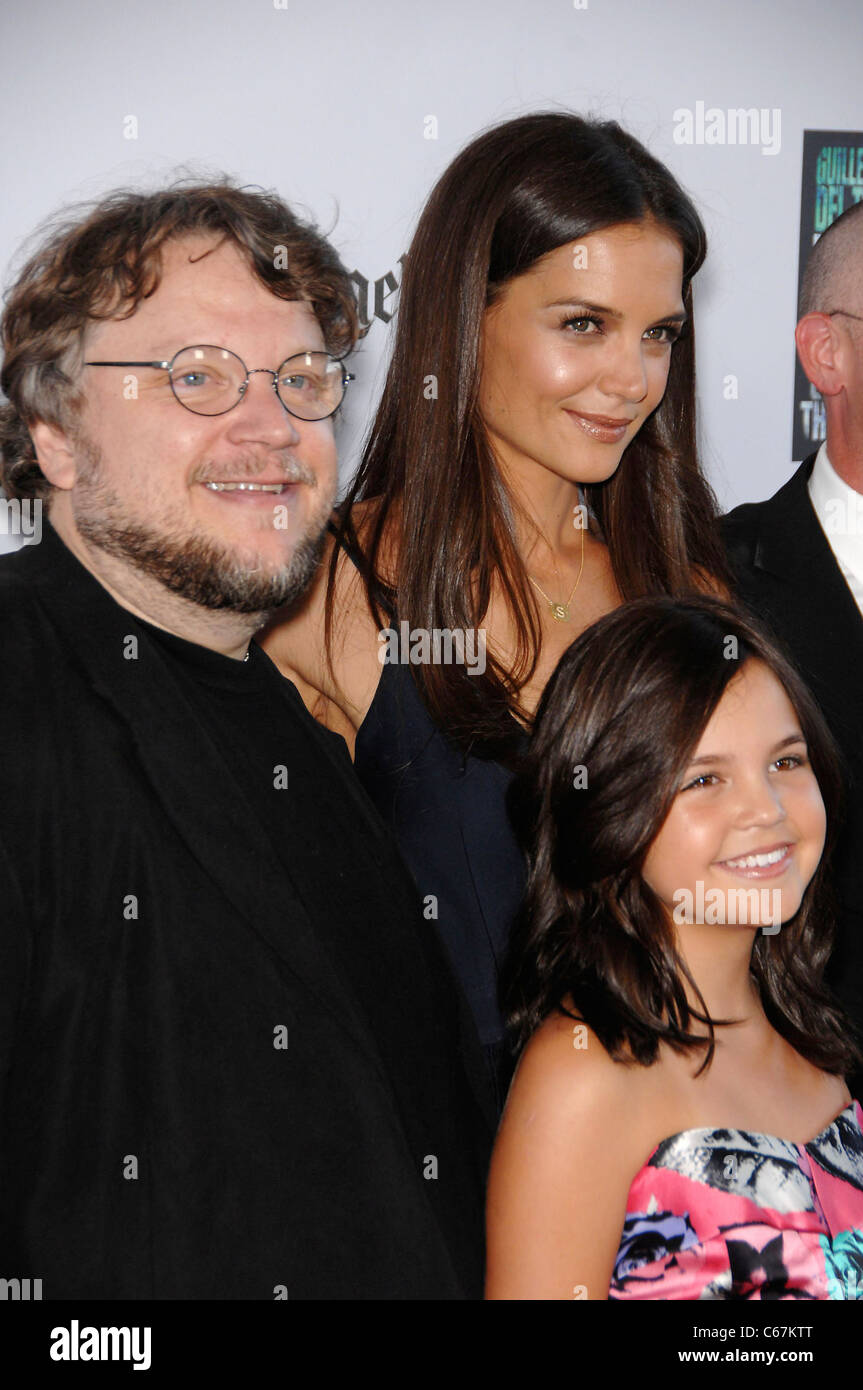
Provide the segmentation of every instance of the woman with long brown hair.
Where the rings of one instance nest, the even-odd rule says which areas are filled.
[[[300,608],[282,616],[262,639],[271,656],[296,683],[312,712],[349,742],[358,774],[395,832],[422,893],[430,928],[440,931],[468,998],[502,1098],[508,1075],[497,975],[524,884],[524,864],[505,811],[505,793],[543,687],[563,652],[583,628],[627,599],[653,593],[682,594],[724,582],[724,562],[714,526],[714,501],[697,462],[691,281],[705,256],[705,234],[696,210],[668,170],[617,124],[554,112],[520,116],[473,139],[443,174],[423,211],[405,263],[391,366],[361,464],[336,521],[328,568]]]

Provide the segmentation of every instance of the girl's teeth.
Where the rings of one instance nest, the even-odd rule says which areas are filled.
[[[737,859],[725,861],[731,868],[745,868],[764,867],[778,862],[785,856],[786,847],[781,848],[765,854],[750,855]]]

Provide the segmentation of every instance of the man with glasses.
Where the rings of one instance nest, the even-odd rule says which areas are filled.
[[[13,284],[3,318],[2,480],[8,496],[44,505],[42,541],[0,561],[4,659],[0,852],[5,900],[0,929],[0,1239],[5,1277],[40,1279],[44,1298],[479,1298],[482,1272],[482,1184],[490,1134],[478,1043],[410,877],[354,775],[343,740],[322,729],[252,638],[271,612],[302,594],[320,557],[338,482],[333,419],[351,378],[343,363],[358,334],[350,280],[328,242],[277,199],[227,183],[112,196],[51,234]]]
[[[725,520],[729,554],[741,597],[772,625],[816,695],[845,759],[847,802],[836,862],[836,884],[840,897],[839,930],[828,974],[854,1020],[863,1028],[863,672],[863,203],[846,210],[821,236],[810,254],[804,273],[796,335],[797,350],[806,375],[824,398],[827,438],[771,500],[737,507]],[[852,1079],[853,1094],[863,1094],[863,1078]]]

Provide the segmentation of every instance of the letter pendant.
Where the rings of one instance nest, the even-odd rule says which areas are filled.
[[[569,605],[562,603],[551,603],[550,608],[551,614],[553,618],[559,621],[568,621],[570,616]]]

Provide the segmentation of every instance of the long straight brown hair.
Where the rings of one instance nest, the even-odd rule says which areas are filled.
[[[584,490],[607,543],[616,581],[625,599],[653,593],[683,594],[704,586],[705,576],[728,583],[716,522],[716,503],[697,462],[691,280],[707,251],[705,232],[694,206],[667,169],[614,121],[596,122],[563,111],[528,115],[498,125],[472,141],[446,170],[428,199],[406,258],[391,365],[361,463],[341,509],[338,541],[360,552],[370,609],[382,626],[388,605],[414,628],[477,629],[487,610],[496,576],[516,625],[516,656],[511,670],[489,654],[484,677],[455,664],[413,665],[413,673],[431,715],[455,742],[484,756],[508,758],[518,747],[519,690],[534,672],[541,645],[539,611],[516,545],[512,503],[495,463],[477,408],[482,317],[506,285],[554,249],[604,227],[652,219],[677,239],[683,251],[683,297],[689,325],[674,347],[664,400],[626,450],[613,478]],[[373,525],[361,546],[352,514],[354,502],[376,498]],[[331,559],[326,610],[326,643],[331,643],[338,544]],[[379,561],[386,527],[396,560],[394,574],[383,578]]]

